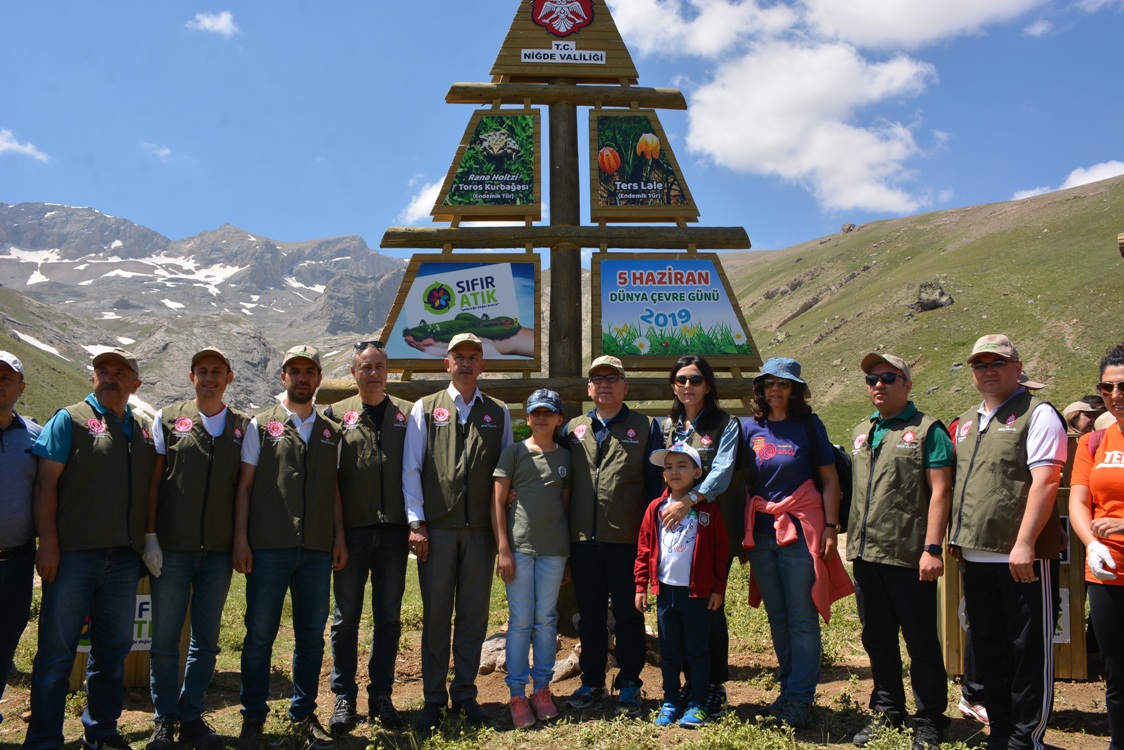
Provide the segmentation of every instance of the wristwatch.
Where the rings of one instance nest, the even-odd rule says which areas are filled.
[[[837,532],[841,532],[841,524],[837,523],[831,524],[833,523],[825,523],[825,528],[832,529]]]
[[[700,500],[700,495],[696,492],[692,490],[687,493],[691,501],[693,506],[698,504]]]
[[[937,544],[928,544],[923,547],[923,551],[936,556],[943,556],[943,549],[941,545]]]
[[[409,526],[410,530],[415,531],[426,526],[425,521],[418,521],[416,520],[409,522]]]

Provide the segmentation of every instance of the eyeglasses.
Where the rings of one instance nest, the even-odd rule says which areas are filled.
[[[705,381],[704,377],[701,375],[693,375],[689,376],[679,375],[674,377],[674,382],[679,385],[685,385],[689,383],[694,386],[702,385]]]
[[[971,363],[971,367],[974,372],[981,373],[991,370],[997,371],[1007,366],[1011,362],[1001,359],[988,362],[979,362]]]
[[[611,373],[609,374],[605,374],[593,375],[589,377],[589,383],[596,385],[604,383],[614,384],[623,379],[622,376],[617,373]]]
[[[1124,393],[1124,381],[1114,382],[1106,382],[1108,381],[1098,383],[1098,387],[1102,394],[1106,396],[1111,395],[1114,390],[1118,390],[1122,393]]]
[[[763,388],[766,390],[773,388],[787,389],[792,387],[792,382],[786,379],[770,379],[762,381]]]
[[[888,371],[875,374],[867,374],[865,377],[866,384],[870,387],[875,387],[880,381],[885,384],[889,385],[895,383],[901,375],[895,372]]]
[[[380,350],[384,350],[385,346],[383,342],[374,340],[364,341],[357,342],[354,346],[355,351],[361,352],[370,347]]]

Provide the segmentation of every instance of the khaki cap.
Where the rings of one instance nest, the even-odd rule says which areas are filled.
[[[106,361],[111,360],[122,362],[135,373],[139,375],[139,368],[136,357],[129,351],[119,348],[115,348],[98,354],[93,357],[92,366],[96,368],[97,366]]]
[[[289,349],[285,354],[281,367],[284,368],[287,364],[293,360],[301,358],[309,359],[316,365],[318,369],[322,369],[321,365],[319,352],[313,347],[306,345],[298,345]]]
[[[1039,390],[1045,388],[1046,384],[1036,381],[1030,379],[1025,373],[1020,373],[1019,385],[1028,390]]]
[[[875,365],[882,363],[887,364],[900,372],[906,381],[911,381],[911,374],[909,366],[903,359],[894,355],[890,354],[885,355],[873,352],[866,355],[863,359],[860,366],[864,373],[869,374]]]
[[[1020,361],[1020,357],[1015,347],[1007,336],[1002,334],[993,334],[981,337],[976,341],[971,353],[967,359],[968,364],[972,362],[980,356],[986,354],[994,354],[1008,361]]]
[[[207,347],[196,352],[191,359],[191,368],[193,369],[199,361],[207,357],[215,357],[223,361],[226,365],[228,369],[232,369],[231,363],[227,355],[217,348],[211,347]]]
[[[483,351],[482,341],[478,336],[470,332],[467,332],[454,335],[447,346],[447,353],[451,352],[459,346],[467,344],[475,347]]]
[[[595,370],[606,367],[616,370],[622,377],[627,377],[622,361],[618,358],[610,355],[604,355],[593,360],[588,371],[588,375],[592,375]]]

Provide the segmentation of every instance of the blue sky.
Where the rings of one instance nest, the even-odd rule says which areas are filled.
[[[473,108],[443,103],[450,83],[485,80],[519,4],[511,0],[464,3],[447,0],[300,2],[98,2],[13,0],[4,4],[0,48],[0,201],[88,205],[179,239],[226,223],[285,242],[356,233],[376,248],[387,226],[431,223],[428,216],[437,186],[447,172]],[[837,231],[840,225],[1010,199],[1124,173],[1124,85],[1119,56],[1124,0],[805,0],[791,3],[726,0],[610,0],[609,5],[636,61],[642,85],[683,89],[692,109],[660,115],[706,226],[745,226],[756,248],[775,249]]]

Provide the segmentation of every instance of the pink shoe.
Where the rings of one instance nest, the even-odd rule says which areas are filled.
[[[560,714],[555,704],[549,687],[544,687],[533,693],[531,701],[531,705],[535,713],[539,720],[547,720],[555,718]]]
[[[535,716],[531,709],[527,699],[523,696],[513,696],[510,700],[510,709],[513,723],[515,728],[526,728],[535,725]]]

